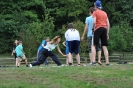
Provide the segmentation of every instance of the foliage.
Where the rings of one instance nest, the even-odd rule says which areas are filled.
[[[53,19],[51,16],[50,18],[48,14],[44,14],[46,15],[45,17],[45,21],[40,23],[41,22],[34,22],[30,24],[29,25],[29,26],[26,30],[20,31],[21,38],[24,43],[25,48],[24,48],[27,55],[27,57],[29,57],[34,56],[34,55],[37,51],[37,49],[41,42],[41,40],[43,40],[47,37],[52,37],[55,35],[50,35],[53,33],[54,29]]]
[[[110,30],[110,32],[109,37],[110,35],[109,44],[109,48],[108,46],[109,50],[109,51],[113,52],[114,51],[131,51],[132,49],[133,38],[132,40],[133,34],[132,29],[129,25],[129,22],[127,21],[123,21],[119,24],[121,25],[113,26]],[[128,48],[129,46],[130,48],[131,49]]]
[[[12,44],[15,38],[16,39],[21,39],[27,43],[24,43],[24,47],[32,47],[29,45],[34,44],[33,47],[34,45],[33,53],[37,48],[37,47],[41,41],[45,36],[50,36],[48,37],[52,38],[56,35],[58,35],[62,37],[62,43],[64,40],[64,35],[66,28],[64,25],[68,24],[70,22],[74,22],[75,28],[77,28],[80,32],[82,34],[84,26],[82,22],[84,22],[85,19],[88,15],[88,11],[89,7],[93,6],[94,0],[66,0],[14,0],[1,0],[0,5],[1,6],[0,13],[0,40],[0,44],[1,48],[0,53],[3,53],[10,52],[12,48]],[[111,27],[109,45],[110,43],[109,50],[112,51],[116,50],[121,51],[122,49],[126,51],[132,51],[133,49],[133,48],[131,44],[132,40],[133,20],[133,13],[132,9],[133,5],[132,0],[122,0],[118,1],[114,0],[110,1],[106,0],[102,0],[102,2],[103,10],[107,12],[110,21]],[[81,43],[81,53],[83,53],[83,51],[87,51],[87,41]],[[117,50],[119,41],[123,43],[122,47],[118,49]],[[112,34],[116,32],[112,31],[114,30],[118,31],[114,28],[120,29],[117,34]],[[31,42],[26,42],[29,40],[36,40]],[[64,46],[60,48],[64,50]],[[31,53],[32,50],[27,51]],[[34,36],[32,34],[33,32]],[[43,29],[42,31],[40,30]],[[128,29],[126,30],[123,29]],[[120,40],[118,39],[121,38]]]

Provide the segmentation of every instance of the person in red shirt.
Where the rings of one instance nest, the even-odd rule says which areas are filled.
[[[109,38],[109,33],[110,25],[108,17],[106,13],[106,11],[105,13],[102,9],[101,11],[102,7],[102,4],[100,0],[97,0],[94,4],[95,9],[97,9],[93,12],[94,24],[93,23],[94,31],[94,39],[92,47],[92,54],[93,64],[95,65],[96,64],[95,60],[96,52],[95,48],[99,43],[99,37],[101,39],[102,49],[103,47],[104,54],[106,61],[106,65],[110,65],[109,62],[108,51],[107,47],[108,45],[108,41],[107,41]]]

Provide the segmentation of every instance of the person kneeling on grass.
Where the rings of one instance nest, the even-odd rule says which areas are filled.
[[[16,62],[16,66],[19,67],[21,63],[22,60],[25,60],[26,66],[27,68],[28,66],[28,62],[24,53],[22,45],[22,41],[18,41],[18,45],[15,50],[15,51],[17,55]]]
[[[51,57],[55,63],[59,66],[63,66],[62,65],[58,58],[53,52],[52,53],[53,48],[54,50],[57,45],[58,52],[63,56],[67,56],[63,54],[60,49],[58,45],[60,41],[61,37],[60,39],[60,36],[55,36],[52,40],[52,41],[47,43],[47,45],[42,48],[39,53],[41,54],[39,57],[39,59],[37,61],[30,64],[30,67],[42,64],[44,63],[47,57]]]

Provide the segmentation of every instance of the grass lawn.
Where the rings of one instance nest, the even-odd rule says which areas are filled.
[[[58,67],[52,67],[50,63],[50,66],[46,67],[43,65],[40,67],[27,68],[23,65],[22,64],[20,68],[10,67],[0,68],[0,88],[133,88],[133,84],[132,86],[133,80],[133,64],[117,65],[116,64],[116,63],[110,66],[98,66],[100,65],[94,66],[83,66],[77,67],[79,66],[74,66],[68,67],[70,66]]]

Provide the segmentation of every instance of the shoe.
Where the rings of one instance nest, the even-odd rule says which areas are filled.
[[[92,62],[92,65],[96,66],[96,62]]]
[[[91,63],[88,64],[91,65],[92,65],[92,61]]]
[[[102,65],[102,63],[100,62],[97,63],[100,65]]]
[[[29,67],[32,67],[32,64],[29,64]]]
[[[27,64],[26,67],[29,67]]]
[[[110,66],[110,64],[106,64],[106,66]]]
[[[80,64],[76,65],[79,66],[80,66]]]
[[[63,67],[65,65],[60,65],[57,67]]]

